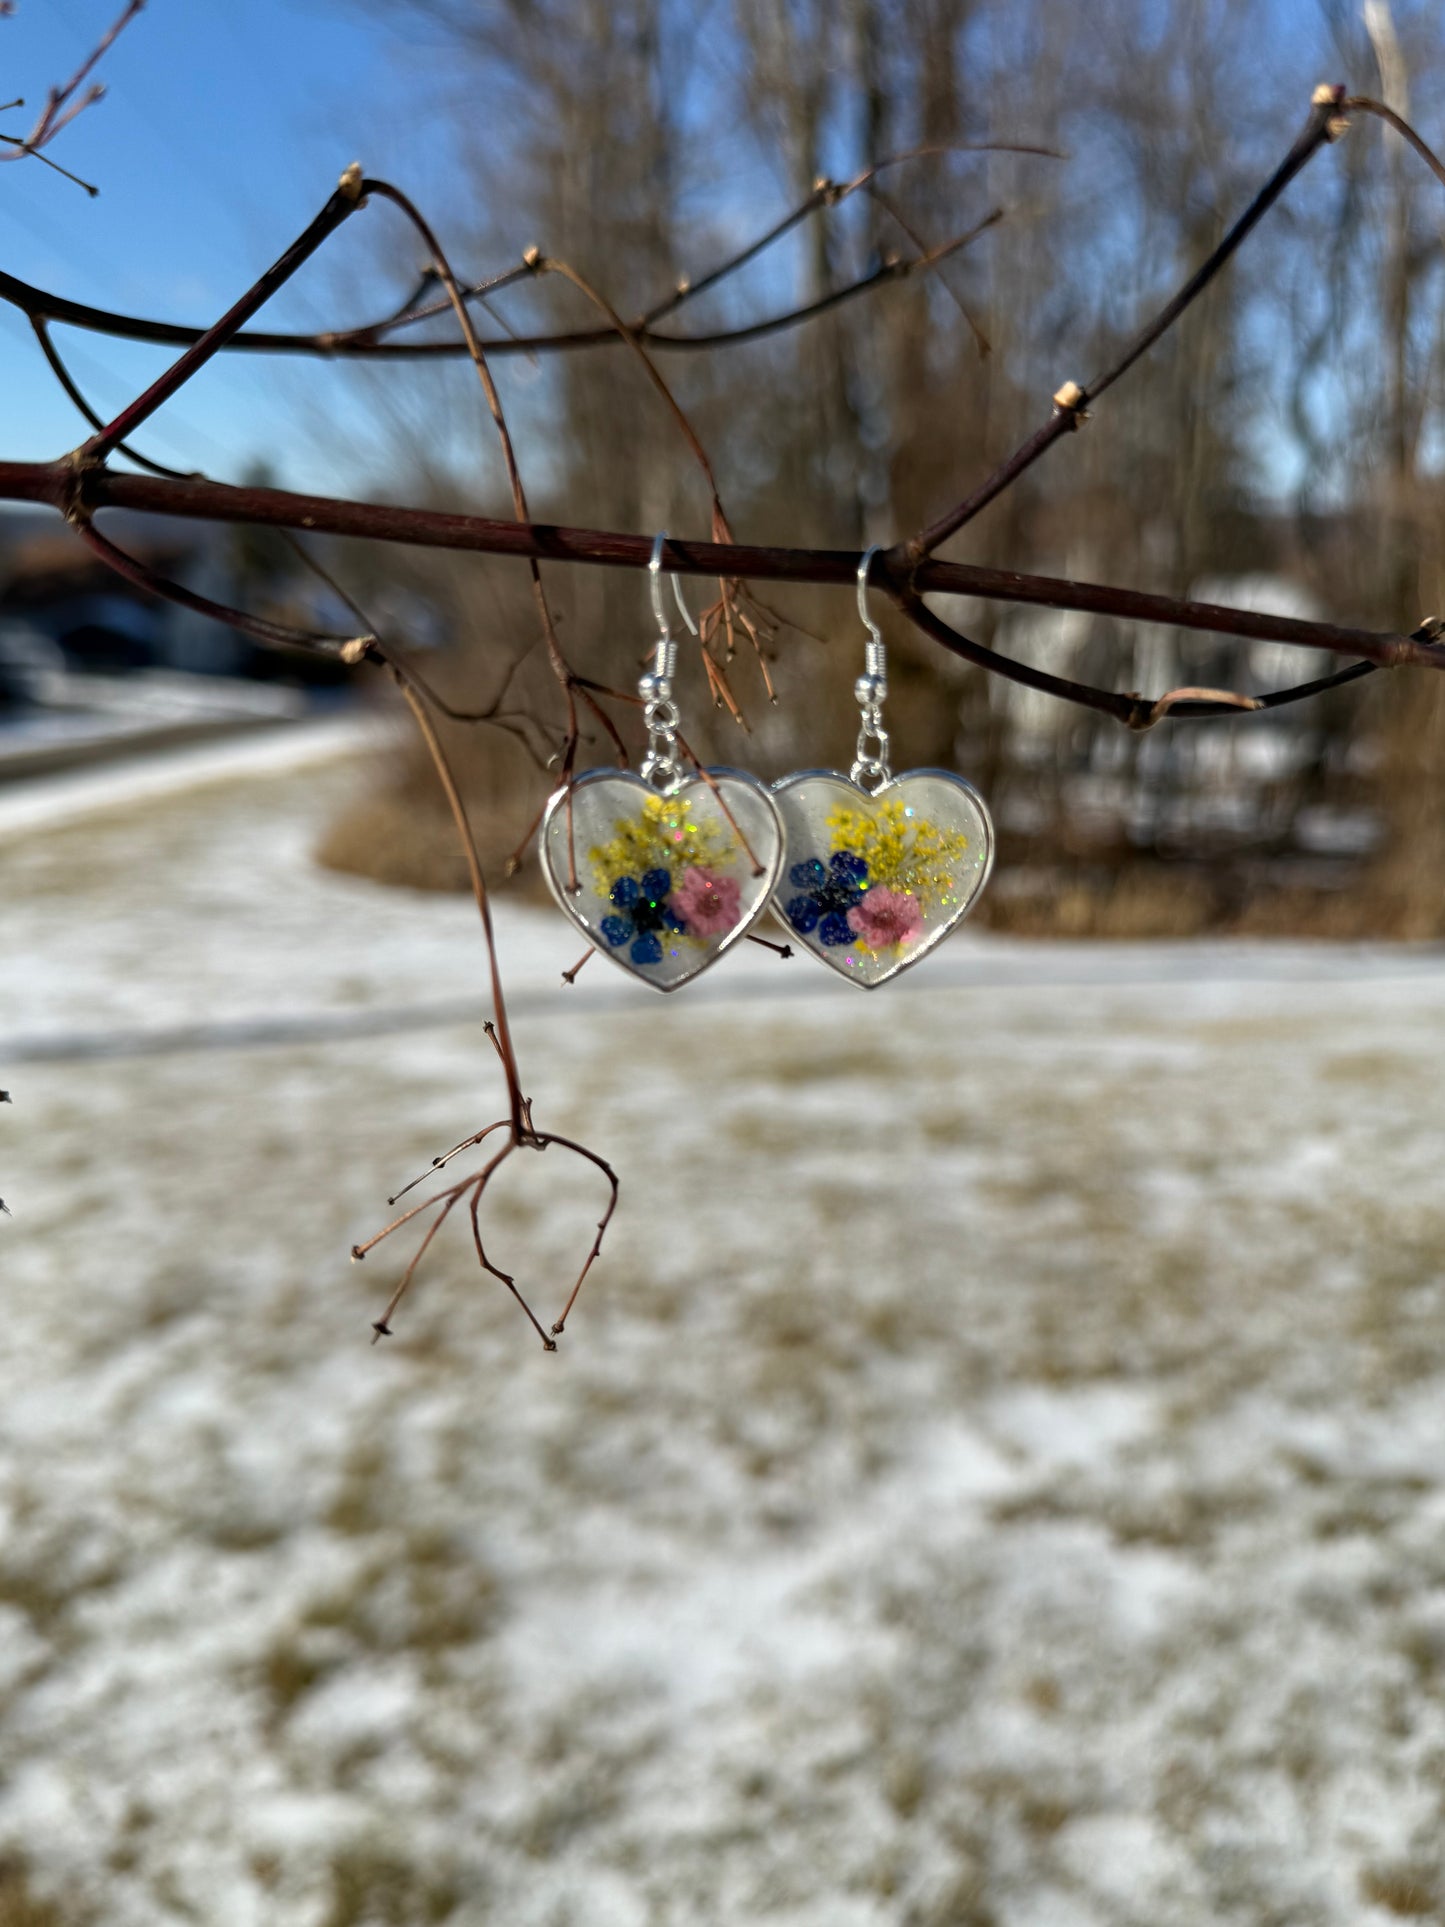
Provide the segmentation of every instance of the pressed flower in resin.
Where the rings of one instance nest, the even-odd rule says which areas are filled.
[[[907,893],[878,884],[866,891],[860,902],[848,911],[846,919],[849,930],[871,950],[878,951],[913,941],[924,928],[923,912],[916,898]]]
[[[731,877],[717,875],[706,867],[688,867],[672,894],[672,904],[685,922],[686,929],[692,934],[708,937],[721,935],[735,926],[741,914],[741,895],[739,883]]]

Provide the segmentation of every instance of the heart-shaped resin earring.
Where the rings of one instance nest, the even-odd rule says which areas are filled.
[[[858,608],[870,636],[865,648],[865,671],[854,686],[862,718],[851,772],[806,771],[787,776],[772,786],[786,838],[785,871],[774,897],[774,910],[806,948],[849,980],[871,989],[920,961],[960,923],[984,887],[993,862],[994,832],[988,809],[972,784],[948,770],[924,769],[892,775],[882,709],[886,693],[886,650],[867,605],[867,579],[876,546],[864,554],[858,572]]]
[[[538,837],[542,869],[560,907],[595,948],[630,975],[666,993],[694,979],[744,937],[766,908],[781,873],[784,831],[769,788],[747,772],[723,768],[699,769],[689,777],[679,759],[679,714],[671,693],[677,653],[659,585],[666,534],[657,535],[649,565],[652,603],[659,629],[654,668],[639,680],[649,742],[639,773],[608,768],[588,770],[557,793],[547,805]],[[697,633],[673,578],[674,593],[688,627]]]

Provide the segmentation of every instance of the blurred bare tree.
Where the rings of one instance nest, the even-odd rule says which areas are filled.
[[[735,528],[854,548],[914,528],[1015,445],[1060,381],[1095,374],[1113,341],[1190,271],[1243,206],[1315,81],[1331,74],[1417,114],[1445,60],[1430,0],[1320,0],[1318,12],[1248,0],[1118,0],[1087,10],[1051,0],[745,0],[408,0],[445,38],[468,116],[472,266],[491,267],[540,242],[632,315],[801,200],[821,177],[845,180],[893,155],[914,157],[800,226],[738,285],[700,299],[690,326],[723,325],[823,296],[898,251],[936,244],[1001,201],[1009,220],[935,271],[728,354],[670,358],[667,375],[710,451]],[[1435,549],[1445,367],[1439,199],[1392,132],[1370,123],[1291,191],[1258,246],[1240,257],[1080,435],[1012,489],[949,549],[961,558],[1411,628],[1445,601]],[[896,629],[895,739],[908,762],[960,762],[995,799],[1007,854],[1035,860],[1035,895],[1053,892],[1065,866],[1102,875],[1167,859],[1205,879],[1184,920],[1232,915],[1255,886],[1338,885],[1376,842],[1374,919],[1417,933],[1445,931],[1445,907],[1419,879],[1445,859],[1445,690],[1386,679],[1263,718],[1138,737],[932,654]],[[534,378],[525,405],[547,433],[523,452],[549,511],[623,528],[696,527],[705,498],[674,428],[633,358],[614,346],[561,358]],[[955,611],[980,641],[1122,688],[1184,682],[1247,688],[1315,672],[1273,645],[1159,633],[1111,620],[984,606]],[[841,755],[856,651],[846,606],[816,590],[778,600],[833,648],[788,639],[778,670],[781,710],[750,701],[751,745],[719,718],[707,749],[769,769]],[[600,571],[561,590],[564,615],[600,676],[625,677],[646,639],[636,583]],[[575,292],[552,281],[503,298],[513,324],[596,320]],[[1319,71],[1273,61],[1263,12],[1313,27]],[[1065,161],[979,148],[1012,140],[1067,149]],[[1348,913],[1338,888],[1319,895],[1321,927]]]

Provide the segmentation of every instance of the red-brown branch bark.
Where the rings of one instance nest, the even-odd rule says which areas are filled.
[[[653,538],[624,532],[521,522],[223,484],[199,478],[174,481],[101,469],[77,474],[68,464],[0,463],[0,499],[47,504],[71,515],[119,507],[187,519],[241,523],[542,561],[646,570]],[[1445,644],[1429,638],[1319,622],[1160,595],[1118,586],[928,559],[904,577],[913,595],[959,594],[1312,648],[1353,656],[1383,667],[1445,667]],[[669,535],[665,566],[674,573],[853,588],[859,559],[852,551],[691,541]],[[987,666],[1022,681],[1033,681],[1033,672],[989,651]],[[880,588],[903,587],[882,556],[875,558],[872,578]]]

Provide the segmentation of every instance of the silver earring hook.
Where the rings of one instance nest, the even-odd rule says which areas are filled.
[[[674,574],[671,578],[675,599],[680,612],[689,631],[695,637],[699,635],[698,627],[688,609],[682,594],[679,578]]]
[[[886,677],[886,657],[883,637],[871,614],[867,600],[868,579],[873,559],[881,550],[881,545],[872,545],[863,554],[857,572],[857,604],[860,618],[869,633],[870,641],[865,647],[865,673],[881,680]]]
[[[865,670],[855,684],[855,696],[860,708],[860,727],[851,777],[870,794],[875,794],[891,781],[889,762],[889,739],[883,723],[883,703],[886,696],[886,650],[883,637],[870,612],[867,599],[868,577],[873,559],[879,552],[878,544],[865,550],[857,570],[857,600],[859,615],[870,636],[865,645]]]
[[[671,641],[671,631],[667,615],[662,602],[660,582],[661,562],[666,539],[666,531],[659,531],[655,538],[648,567],[650,579],[650,593],[654,616],[663,642]]]
[[[661,594],[662,555],[667,538],[666,531],[659,531],[655,538],[649,563],[650,589],[653,612],[658,625],[661,640],[668,643],[672,641],[670,625]],[[700,632],[687,607],[676,575],[668,573],[678,609],[688,630],[695,636]]]
[[[677,650],[661,591],[662,560],[667,531],[657,532],[648,564],[651,602],[659,633],[655,649],[654,668],[640,679],[639,692],[645,704],[644,717],[648,731],[648,748],[639,771],[644,781],[663,792],[682,780],[683,771],[677,753],[678,710],[672,696],[672,679],[676,668]],[[690,632],[698,632],[680,592],[676,576],[670,575],[677,606]]]

